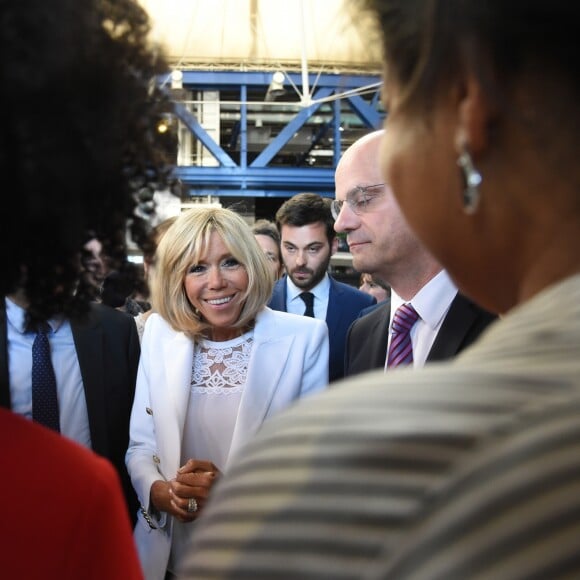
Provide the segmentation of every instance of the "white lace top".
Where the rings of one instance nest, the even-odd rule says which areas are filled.
[[[191,381],[191,389],[183,436],[181,466],[190,458],[211,461],[223,472],[228,457],[242,393],[245,386],[249,361],[253,343],[253,330],[230,341],[217,342],[204,339],[198,341],[195,345]],[[172,550],[169,567],[173,571],[187,551],[187,547],[195,526],[174,520]]]
[[[216,342],[205,339],[200,340],[195,347],[191,382],[192,388],[192,393],[215,394],[228,395],[241,391],[245,383],[247,371],[253,340],[252,331],[230,341]]]
[[[200,340],[195,344],[191,382],[191,390],[182,444],[182,464],[190,457],[212,461],[221,471],[225,466],[230,448],[242,393],[246,380],[247,372],[253,341],[253,330],[239,337],[228,341],[217,342],[205,339]]]

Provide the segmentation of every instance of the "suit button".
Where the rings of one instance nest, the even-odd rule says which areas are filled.
[[[160,463],[160,459],[157,455],[153,455],[153,461],[158,464]]]
[[[149,415],[153,415],[153,412],[151,408],[147,407],[146,408],[146,413]]]

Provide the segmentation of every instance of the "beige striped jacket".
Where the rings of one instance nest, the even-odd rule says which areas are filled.
[[[267,425],[215,489],[214,495],[200,519],[183,578],[319,579],[404,578],[430,579],[499,579],[580,577],[580,278],[579,274],[549,288],[490,326],[477,343],[449,363],[435,363],[420,370],[379,371],[360,375],[295,406]]]

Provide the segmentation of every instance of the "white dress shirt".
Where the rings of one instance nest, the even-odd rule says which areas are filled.
[[[405,301],[392,290],[391,295],[391,304],[388,351],[391,342],[393,317],[397,309],[404,303],[410,303],[420,316],[411,330],[411,340],[413,348],[413,368],[419,368],[423,367],[443,321],[458,291],[446,271],[443,270],[433,278],[409,301]]]
[[[48,321],[51,331],[48,335],[51,352],[51,357],[56,379],[61,434],[91,449],[91,441],[87,407],[81,373],[71,328],[69,321],[61,319],[52,319]],[[25,310],[6,297],[5,302],[7,321],[8,352],[11,403],[12,411],[32,420],[32,347],[35,336],[35,332],[27,332],[25,326]]]
[[[310,292],[315,296],[313,308],[314,308],[314,317],[321,320],[326,320],[330,288],[330,281],[326,273],[324,277]],[[287,312],[296,314],[303,315],[306,307],[300,295],[304,290],[297,287],[292,281],[288,275],[286,278],[287,289],[286,308]]]

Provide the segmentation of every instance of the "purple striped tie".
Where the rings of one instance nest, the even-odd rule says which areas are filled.
[[[403,304],[396,311],[393,317],[391,342],[387,359],[387,368],[412,364],[413,360],[413,353],[410,332],[417,320],[419,316],[415,309],[409,304]]]

